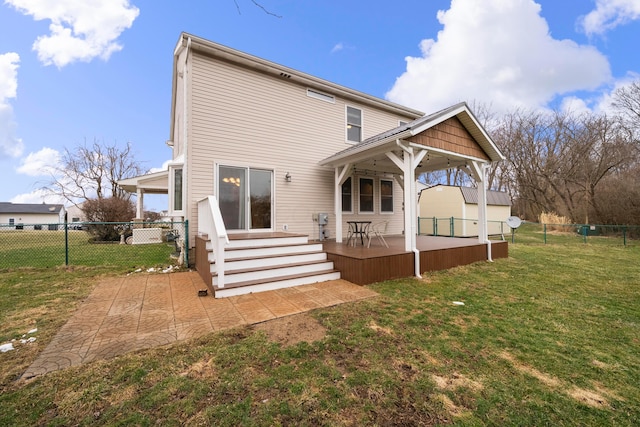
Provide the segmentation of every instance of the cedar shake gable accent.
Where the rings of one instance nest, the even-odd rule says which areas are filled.
[[[406,138],[406,140],[422,145],[449,151],[455,153],[478,158],[483,160],[492,161],[489,157],[474,139],[458,118],[454,116],[416,135]]]

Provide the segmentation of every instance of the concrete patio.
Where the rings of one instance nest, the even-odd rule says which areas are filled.
[[[168,274],[141,274],[107,279],[99,283],[90,295],[23,375],[25,379],[100,359],[107,359],[133,351],[165,345],[213,332],[244,325],[254,324],[311,310],[372,297],[378,295],[367,288],[342,280],[331,281],[216,300],[212,296],[198,297],[198,291],[207,288],[195,271]]]

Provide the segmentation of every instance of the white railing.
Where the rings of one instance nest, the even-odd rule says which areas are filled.
[[[198,235],[206,234],[212,243],[213,249],[214,260],[216,264],[217,280],[217,285],[220,289],[224,287],[225,257],[224,248],[229,242],[228,236],[218,204],[217,198],[212,195],[198,202]]]

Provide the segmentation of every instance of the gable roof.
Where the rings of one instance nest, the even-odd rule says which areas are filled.
[[[417,135],[453,117],[457,118],[486,154],[492,162],[501,160],[505,158],[491,138],[477,120],[465,102],[461,102],[439,111],[416,119],[410,122],[366,139],[321,161],[320,164],[332,166],[343,163],[348,159],[366,151],[376,149],[399,139],[407,139]]]
[[[509,196],[506,192],[502,192],[493,190],[487,190],[486,195],[487,201],[487,205],[502,206],[511,206],[511,201]],[[466,204],[478,204],[478,189],[469,187],[459,187],[462,194],[464,200]]]
[[[9,214],[59,214],[64,207],[62,204],[16,204],[9,202],[0,202],[0,213]]]
[[[190,49],[227,62],[251,69],[259,73],[268,74],[295,84],[318,90],[327,93],[355,102],[409,117],[423,117],[423,112],[364,93],[279,64],[226,46],[188,33],[183,32],[180,36],[174,52],[172,92],[170,140],[174,140],[174,123],[177,87],[177,60],[184,49]]]
[[[426,188],[421,191],[421,198],[422,196],[422,192],[441,187],[456,188],[460,190],[465,204],[478,204],[478,188],[459,186],[451,186],[442,184],[438,184],[430,187]],[[487,190],[487,205],[498,206],[511,206],[511,201],[510,196],[506,192],[491,190]]]

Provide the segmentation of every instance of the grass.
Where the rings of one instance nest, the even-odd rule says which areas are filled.
[[[69,246],[68,259],[69,265],[126,267],[133,268],[144,266],[155,266],[163,264],[172,264],[171,253],[175,251],[173,244],[128,245],[122,245],[115,243],[91,243],[89,234],[84,231],[70,230],[68,234],[68,242]],[[65,247],[65,231],[57,231],[41,230],[37,231],[25,230],[16,231],[2,230],[0,234],[0,268],[19,268],[27,266],[37,268],[53,267],[65,265],[66,260]]]
[[[22,350],[0,354],[0,425],[217,425],[224,426],[301,425],[555,425],[606,425],[635,426],[640,422],[640,255],[639,247],[587,245],[528,245],[510,244],[510,258],[430,274],[423,279],[404,279],[371,285],[380,297],[310,313],[327,332],[323,339],[286,346],[270,340],[268,334],[254,327],[238,328],[173,345],[130,354],[53,373],[27,382],[15,380],[37,354]],[[0,338],[7,339],[36,326],[44,330],[62,325],[104,270],[87,268],[78,270],[0,272]],[[38,337],[37,345],[43,348],[54,333]]]

